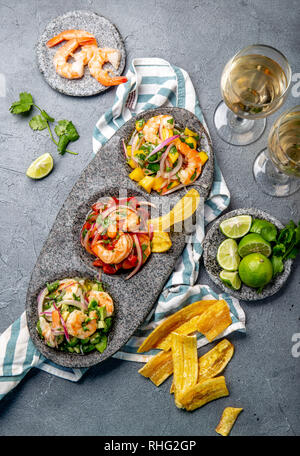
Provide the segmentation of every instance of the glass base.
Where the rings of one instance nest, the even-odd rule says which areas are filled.
[[[293,178],[279,171],[274,165],[269,157],[267,148],[259,153],[254,162],[253,171],[254,176],[255,180],[262,191],[266,194],[277,197],[285,197],[293,194],[300,189],[300,179]]]
[[[260,118],[255,120],[238,117],[228,108],[224,101],[221,101],[217,107],[214,114],[214,123],[219,137],[224,141],[229,144],[242,146],[251,144],[261,137],[266,127],[266,119]]]

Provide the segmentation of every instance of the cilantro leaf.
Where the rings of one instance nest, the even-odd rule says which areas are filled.
[[[282,257],[273,255],[271,259],[271,261],[273,268],[273,277],[278,274],[282,272],[284,268],[283,261]]]
[[[29,122],[29,126],[30,126],[32,130],[37,130],[41,131],[47,128],[47,122],[43,116],[41,115],[37,115],[33,117],[32,118]]]
[[[75,127],[71,121],[65,120],[60,120],[56,126],[55,128],[55,132],[59,138],[58,146],[58,150],[60,154],[64,154],[66,150],[67,146],[70,141],[76,141],[79,137],[79,135]]]
[[[33,104],[33,99],[31,94],[26,92],[23,92],[19,94],[19,100],[13,103],[10,108],[9,111],[13,114],[17,114],[24,113],[30,111],[31,108]]]
[[[286,252],[286,248],[284,244],[282,243],[278,243],[280,244],[276,244],[273,248],[273,255],[276,256],[280,257],[281,256]]]
[[[265,240],[269,242],[276,241],[277,233],[277,229],[274,224],[266,220],[260,219],[254,219],[251,226],[250,231],[250,232],[260,234]]]
[[[54,122],[55,119],[50,116],[46,111],[42,110],[41,113],[41,114],[46,121],[50,122]]]

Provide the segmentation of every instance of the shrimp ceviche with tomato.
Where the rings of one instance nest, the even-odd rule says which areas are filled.
[[[105,292],[100,282],[87,279],[73,278],[68,278],[50,283],[41,291],[37,299],[38,303],[38,311],[39,319],[37,323],[37,330],[46,345],[63,351],[72,353],[83,354],[96,350],[102,353],[106,349],[107,343],[107,335],[112,324],[112,318],[114,311],[114,304],[110,295]]]
[[[198,134],[188,128],[182,129],[175,125],[174,118],[170,115],[157,115],[147,120],[141,119],[137,120],[135,124],[135,128],[127,145],[123,140],[123,145],[126,158],[128,165],[133,169],[128,176],[149,193],[153,190],[157,191],[160,195],[165,195],[194,183],[201,173],[204,165],[208,158],[207,153],[200,148],[200,139]]]
[[[144,201],[139,201],[134,197],[119,199],[112,197],[103,198],[93,205],[91,210],[87,216],[81,231],[81,245],[90,253],[98,258],[92,264],[97,267],[101,267],[104,273],[109,274],[115,274],[119,269],[132,270],[126,279],[131,278],[141,267],[147,260],[151,253],[151,242],[152,236],[151,229],[148,225],[149,214],[148,209],[151,203]]]

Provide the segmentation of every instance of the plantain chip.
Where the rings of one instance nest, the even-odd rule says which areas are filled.
[[[243,410],[243,408],[226,407],[223,412],[219,423],[215,430],[217,430],[215,431],[223,436],[228,436],[238,416]]]
[[[188,335],[196,331],[198,326],[198,321],[200,317],[199,314],[188,321],[176,328],[176,332],[177,334],[181,334]],[[172,333],[171,333],[158,344],[157,348],[163,349],[163,350],[167,351],[171,348],[172,342]]]
[[[200,195],[198,191],[194,189],[192,189],[187,192],[185,196],[179,200],[179,201],[169,213],[157,218],[148,220],[148,224],[153,226],[154,231],[168,231],[174,224],[182,222],[192,216],[198,207],[200,202]]]
[[[198,378],[197,383],[199,383],[206,379],[215,377],[223,371],[231,359],[234,352],[234,348],[233,344],[226,339],[224,339],[214,347],[198,359]],[[174,386],[172,382],[170,391],[171,395],[174,391]]]
[[[197,315],[200,315],[212,306],[218,301],[214,300],[204,300],[195,302],[183,308],[177,312],[167,318],[151,332],[138,349],[138,353],[144,352],[154,348],[158,348],[158,346],[169,334],[177,329],[177,328]]]
[[[151,243],[151,251],[154,253],[160,253],[168,251],[171,247],[172,246],[172,242],[168,233],[163,231],[156,231],[153,233],[153,237]]]
[[[198,375],[197,345],[196,336],[190,336],[174,333],[172,335],[172,351],[174,375],[175,403],[177,407],[182,408],[182,406],[179,397],[187,390],[195,385],[197,381]]]
[[[219,300],[204,312],[202,313],[201,317],[198,322],[197,330],[203,334],[211,342],[226,329],[232,322],[230,314],[230,310],[228,304],[223,300]]]
[[[157,354],[150,359],[138,372],[145,377],[150,379],[157,387],[166,380],[173,372],[173,363],[172,354],[171,350],[167,352],[162,351]]]
[[[221,397],[228,396],[229,394],[225,381],[225,377],[220,375],[219,377],[211,378],[205,380],[187,389],[184,393],[179,396],[179,400],[182,406],[188,411],[192,411],[196,409],[201,407],[207,403]]]

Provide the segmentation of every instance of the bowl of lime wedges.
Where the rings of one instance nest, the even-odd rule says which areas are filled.
[[[297,225],[292,222],[285,227],[278,219],[259,209],[253,208],[246,208],[232,211],[219,218],[211,227],[206,235],[204,243],[204,265],[211,279],[223,290],[240,299],[248,301],[260,300],[273,295],[285,284],[291,271],[294,252],[293,246],[289,238],[296,237]],[[292,230],[296,230],[294,235]]]

